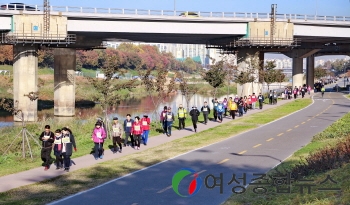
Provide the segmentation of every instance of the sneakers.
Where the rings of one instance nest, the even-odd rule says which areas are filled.
[[[64,171],[69,172],[69,168],[65,168]]]
[[[197,129],[193,129],[195,130],[196,133],[197,131]]]
[[[95,157],[95,160],[98,160],[98,157]]]
[[[137,147],[137,151],[138,150],[141,148]]]
[[[120,148],[119,153],[122,153],[122,150]]]
[[[103,155],[102,155],[98,158],[103,159]]]
[[[56,170],[59,170],[60,168],[61,167],[56,167]]]
[[[50,168],[48,166],[45,166],[44,171],[46,171]]]

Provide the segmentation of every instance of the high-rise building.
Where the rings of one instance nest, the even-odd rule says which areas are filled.
[[[205,45],[191,44],[181,44],[159,43],[152,43],[134,42],[130,42],[136,45],[147,45],[156,46],[159,50],[161,52],[168,52],[172,53],[175,58],[180,59],[193,58],[198,57],[201,59],[201,63],[203,66],[210,65],[212,64],[212,60],[209,59],[211,58],[216,60],[216,61],[220,60],[220,51],[217,49],[207,49]],[[108,47],[116,48],[123,42],[107,42]]]

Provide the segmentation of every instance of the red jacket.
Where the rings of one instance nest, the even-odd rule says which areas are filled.
[[[162,121],[166,120],[166,117],[167,111],[165,110],[161,112],[160,117],[160,121]]]
[[[146,117],[148,118],[145,117],[141,119],[142,129],[145,130],[150,130],[150,122],[151,124],[150,118]]]
[[[133,123],[131,129],[131,133],[134,135],[139,135],[143,134],[143,131],[141,122],[140,121],[136,123],[136,122]]]
[[[254,95],[252,95],[251,98],[252,103],[255,103],[257,101],[257,97]]]

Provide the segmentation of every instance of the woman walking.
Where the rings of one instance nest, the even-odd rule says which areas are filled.
[[[100,122],[96,122],[95,127],[92,134],[92,139],[94,142],[95,160],[99,159],[97,158],[103,159],[104,154],[103,145],[105,138],[106,138],[106,134],[105,130],[101,127],[101,123]]]
[[[71,163],[71,156],[73,152],[73,147],[76,152],[77,150],[74,136],[72,132],[69,128],[65,127],[63,128],[62,129],[62,154],[63,158],[64,166],[66,172],[69,172],[70,167]]]
[[[135,118],[135,120],[132,126],[131,131],[134,137],[135,144],[134,148],[138,150],[140,149],[141,135],[143,134],[143,130],[142,125],[140,121],[140,119],[137,115]]]

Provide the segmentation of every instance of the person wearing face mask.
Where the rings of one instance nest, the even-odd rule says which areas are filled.
[[[178,110],[179,127],[179,131],[180,130],[185,128],[185,120],[187,116],[187,112],[185,108],[184,109],[182,104],[180,104]]]
[[[113,151],[114,155],[117,151],[117,147],[116,144],[120,145],[119,146],[119,152],[122,153],[122,148],[121,139],[123,131],[123,127],[118,121],[118,117],[114,117],[113,120],[112,128],[113,146],[114,150]]]
[[[56,170],[62,169],[63,168],[63,164],[62,147],[62,131],[59,129],[58,128],[55,132],[54,145],[54,154],[56,157]]]
[[[204,124],[206,125],[208,120],[208,116],[210,113],[210,108],[205,100],[204,105],[203,107],[202,105],[201,112],[203,113],[204,119]]]
[[[125,148],[128,144],[128,140],[130,136],[132,146],[134,149],[134,140],[131,130],[132,125],[134,121],[133,120],[132,118],[131,120],[131,116],[132,115],[128,114],[127,113],[126,118],[124,121],[124,129],[125,135],[124,146]]]
[[[39,140],[42,141],[41,156],[41,158],[43,162],[44,170],[46,171],[49,169],[50,165],[51,157],[51,153],[54,140],[54,133],[50,131],[50,127],[49,125],[45,125],[45,131],[40,134]]]
[[[190,112],[191,119],[193,124],[194,130],[196,133],[197,131],[197,127],[198,117],[200,114],[200,113],[196,106],[193,106],[191,111]]]
[[[133,125],[132,123],[131,133],[133,134],[135,143],[134,148],[138,150],[140,149],[141,137],[141,136],[143,133],[143,129],[139,116],[136,116]]]
[[[104,129],[101,127],[101,123],[97,122],[95,125],[95,127],[92,133],[92,139],[94,142],[94,155],[96,161],[98,158],[103,159],[104,154],[103,145],[104,141],[106,137],[106,133]]]
[[[71,156],[73,152],[73,147],[75,152],[76,151],[77,151],[75,140],[74,136],[72,132],[69,128],[65,127],[63,128],[62,129],[62,154],[64,163],[64,167],[66,172],[69,172],[70,167],[71,163]]]

